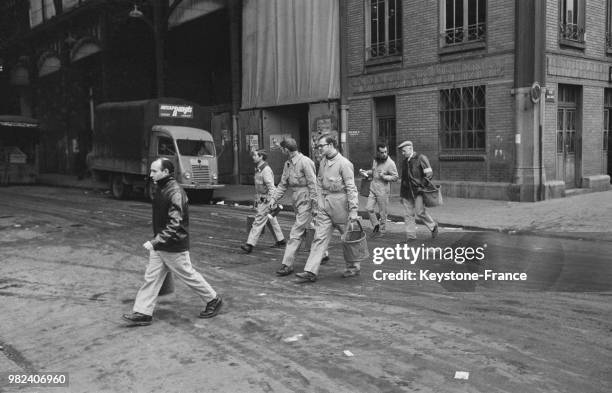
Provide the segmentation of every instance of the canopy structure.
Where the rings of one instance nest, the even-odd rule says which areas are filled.
[[[250,0],[244,2],[243,19],[242,109],[269,107],[283,105],[333,100],[340,98],[339,21],[339,7],[338,0]]]
[[[33,128],[38,128],[39,124],[38,120],[29,117],[14,115],[0,115],[0,127],[10,127]]]

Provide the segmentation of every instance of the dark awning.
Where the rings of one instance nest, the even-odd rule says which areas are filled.
[[[14,115],[0,115],[0,126],[11,127],[34,128],[38,128],[39,124],[38,120],[29,117]]]

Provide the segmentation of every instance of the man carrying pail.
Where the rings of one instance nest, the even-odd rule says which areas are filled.
[[[281,179],[269,203],[272,207],[283,197],[287,189],[291,187],[292,193],[292,199],[295,216],[295,222],[291,229],[288,242],[283,256],[281,268],[275,272],[277,276],[286,276],[292,273],[295,256],[302,241],[303,235],[310,224],[312,220],[312,210],[316,210],[317,200],[315,165],[313,161],[298,151],[297,142],[292,137],[287,137],[280,144],[280,148],[283,153],[288,155],[288,160],[285,162]]]
[[[319,138],[317,146],[323,157],[321,161],[317,178],[318,198],[316,216],[315,233],[310,252],[304,272],[295,274],[298,278],[297,282],[315,282],[324,253],[328,247],[334,228],[339,230],[343,235],[348,220],[357,220],[358,214],[358,195],[354,180],[354,173],[353,164],[338,152],[336,138],[324,135]],[[346,268],[342,277],[349,277],[358,276],[360,269],[360,262],[346,261]]]
[[[415,217],[419,218],[431,232],[431,237],[434,238],[438,235],[438,223],[431,217],[427,211],[423,201],[423,192],[427,185],[427,181],[431,180],[433,176],[433,171],[429,162],[426,156],[415,152],[412,141],[404,141],[398,147],[404,158],[402,165],[402,173],[400,194],[402,203],[404,210],[406,241],[409,242],[416,240],[416,230]]]

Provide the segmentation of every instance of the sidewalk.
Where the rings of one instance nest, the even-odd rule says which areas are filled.
[[[599,192],[537,202],[513,202],[477,199],[469,199],[445,197],[444,206],[428,210],[442,227],[447,226],[461,227],[471,229],[483,229],[508,232],[524,232],[563,237],[573,237],[612,241],[612,190],[604,192]],[[39,183],[43,185],[89,189],[106,189],[106,184],[93,182],[90,178],[79,180],[74,176],[55,174],[41,174]],[[215,191],[214,200],[243,204],[252,203],[254,189],[252,185],[228,185]],[[392,196],[389,207],[389,219],[395,221],[403,221],[403,209],[398,196]],[[360,196],[360,215],[367,216],[365,209],[367,198]],[[290,192],[280,202],[287,207],[291,206]]]

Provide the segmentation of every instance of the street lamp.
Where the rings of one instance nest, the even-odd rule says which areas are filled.
[[[134,8],[129,12],[129,16],[133,18],[141,18],[145,15],[137,8],[139,7],[135,4],[134,3]]]
[[[164,97],[164,84],[164,34],[166,30],[165,23],[162,27],[164,20],[161,15],[161,0],[151,0],[153,11],[153,21],[146,17],[136,4],[134,4],[134,8],[128,12],[129,17],[136,18],[143,21],[152,29],[153,33],[155,52],[156,88],[156,94],[157,98]]]

